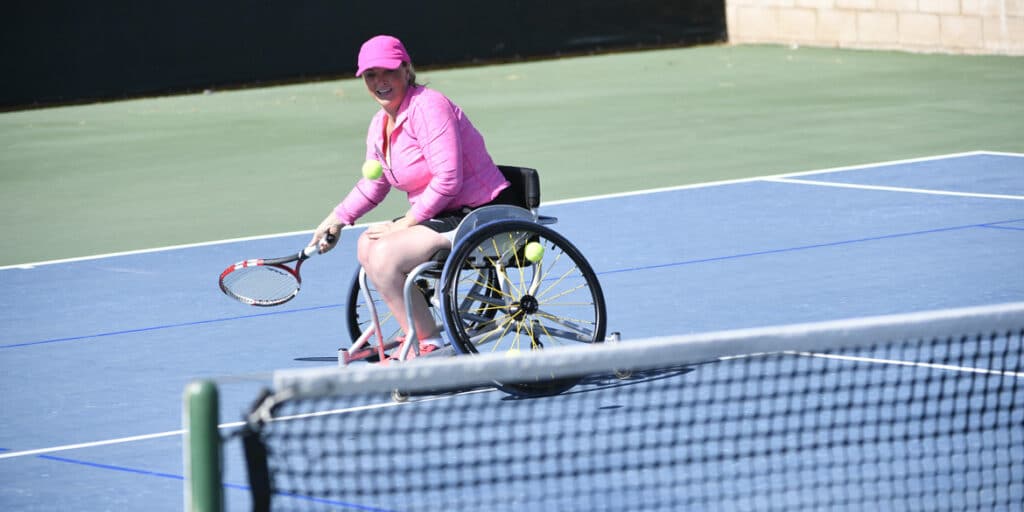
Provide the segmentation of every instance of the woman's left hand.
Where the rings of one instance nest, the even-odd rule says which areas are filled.
[[[377,240],[386,236],[391,233],[405,229],[414,225],[416,225],[416,220],[408,215],[404,217],[392,222],[371,225],[367,229],[367,236],[372,240]]]
[[[366,233],[369,239],[373,240],[377,240],[382,238],[394,230],[394,222],[388,222],[384,223],[374,224],[368,227]]]

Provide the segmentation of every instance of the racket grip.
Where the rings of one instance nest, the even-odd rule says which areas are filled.
[[[319,254],[319,242],[306,247],[302,252],[304,259],[308,258],[314,255]],[[337,240],[337,236],[330,233],[326,233],[324,239],[327,243],[332,244]]]

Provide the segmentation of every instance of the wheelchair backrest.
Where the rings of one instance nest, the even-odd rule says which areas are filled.
[[[540,188],[538,172],[534,169],[516,166],[498,165],[499,169],[511,185],[500,193],[492,204],[509,204],[532,210],[538,208],[540,203]]]

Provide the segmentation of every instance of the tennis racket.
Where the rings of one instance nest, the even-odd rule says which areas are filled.
[[[291,256],[269,259],[253,259],[241,261],[227,267],[220,275],[219,286],[226,295],[245,304],[264,307],[281,305],[291,300],[298,294],[301,284],[300,270],[304,261],[319,252],[316,243]],[[333,243],[336,236],[327,234],[327,243]],[[294,266],[288,265],[295,262]]]

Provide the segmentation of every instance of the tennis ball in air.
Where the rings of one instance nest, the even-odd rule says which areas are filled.
[[[544,248],[540,243],[536,242],[530,242],[525,246],[524,253],[525,258],[530,261],[534,263],[539,262],[543,258],[544,254]]]
[[[374,180],[379,179],[382,175],[382,166],[378,160],[366,160],[362,167],[362,173],[364,177],[370,180]]]

